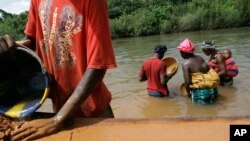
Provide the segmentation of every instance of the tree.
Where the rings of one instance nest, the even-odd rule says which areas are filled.
[[[14,14],[11,14],[6,12],[2,10],[0,10],[1,15],[2,14],[0,22],[0,35],[6,35],[6,34],[10,35],[16,40],[20,39],[24,37],[24,33],[23,33],[25,26],[25,25],[27,21],[28,12],[23,12],[18,15]]]

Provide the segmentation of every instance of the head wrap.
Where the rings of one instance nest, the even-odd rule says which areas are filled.
[[[215,41],[203,41],[201,48],[208,49],[215,49],[216,48],[215,43]]]
[[[195,45],[188,39],[186,38],[177,48],[179,51],[187,53],[193,53],[195,49]]]
[[[166,45],[156,45],[154,49],[154,53],[158,53],[161,54],[166,52],[167,50],[167,49]]]

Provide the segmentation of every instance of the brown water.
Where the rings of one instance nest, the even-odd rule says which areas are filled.
[[[172,117],[170,118],[179,117],[202,117],[209,116],[213,117],[218,116],[241,116],[250,115],[250,76],[248,71],[250,70],[250,27],[242,28],[221,30],[183,33],[152,36],[144,37],[120,39],[112,41],[114,47],[118,68],[111,70],[109,70],[105,78],[105,82],[112,93],[113,98],[111,105],[116,118],[159,118]],[[196,53],[202,56],[207,60],[208,58],[201,51],[200,47],[203,40],[215,40],[218,51],[227,48],[231,49],[233,53],[233,57],[239,66],[240,73],[234,80],[233,86],[219,87],[220,96],[214,104],[210,105],[203,105],[193,104],[190,99],[190,98],[179,95],[179,86],[183,81],[181,64],[183,61],[176,49],[177,45],[187,37],[189,38],[196,44]],[[147,59],[153,55],[152,51],[154,46],[159,43],[168,45],[168,50],[165,56],[173,56],[177,58],[179,62],[179,69],[175,76],[170,80],[169,85],[170,95],[169,97],[159,98],[148,96],[146,88],[147,86],[147,82],[138,82],[138,74],[142,63]]]

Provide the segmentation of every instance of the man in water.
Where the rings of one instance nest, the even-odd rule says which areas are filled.
[[[189,96],[191,96],[193,102],[198,103],[204,104],[213,102],[217,96],[218,92],[217,90],[217,86],[219,82],[219,77],[215,71],[208,66],[208,65],[202,57],[193,53],[195,49],[195,45],[188,39],[185,39],[177,48],[179,51],[183,59],[185,59],[183,64],[182,65],[183,72],[186,89],[187,92]]]
[[[154,49],[154,56],[145,61],[142,65],[141,68],[139,76],[139,82],[148,80],[148,86],[147,91],[148,89],[148,94],[152,96],[159,96],[157,97],[167,96],[169,95],[169,91],[167,85],[168,80],[173,76],[167,76],[166,73],[166,64],[161,60],[164,56],[165,52],[167,51],[167,47],[164,45],[157,45]]]

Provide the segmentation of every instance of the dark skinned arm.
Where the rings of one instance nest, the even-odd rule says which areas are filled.
[[[167,84],[169,80],[173,77],[173,74],[169,75],[166,74],[165,77],[165,84]]]
[[[13,140],[18,140],[22,138],[22,140],[32,140],[43,137],[56,132],[62,127],[64,123],[74,112],[79,106],[80,104],[86,100],[91,93],[96,87],[97,85],[101,83],[106,71],[105,69],[87,69],[84,75],[78,84],[74,92],[73,93],[64,105],[58,112],[54,117],[46,119],[39,119],[28,122],[25,122],[20,128],[13,132]]]
[[[139,75],[139,80],[140,82],[148,80],[147,79],[145,75],[142,75],[144,76]]]
[[[54,118],[55,121],[60,124],[61,123],[63,123],[69,116],[73,114],[73,112],[77,109],[75,108],[80,106],[89,96],[96,87],[98,85],[101,83],[104,76],[106,72],[106,69],[87,69],[85,73],[83,78],[80,81],[78,85],[75,90],[71,96],[60,110],[56,115]]]
[[[5,36],[0,36],[0,54],[1,54],[8,51],[8,50],[13,48],[16,47],[20,46],[23,47],[28,47],[32,49],[33,51],[35,48],[34,49],[35,45],[35,41],[33,39],[26,36],[25,37],[23,40],[18,41],[14,41],[12,37],[9,35],[3,35]]]
[[[145,72],[143,68],[143,67],[142,65],[139,75],[139,80],[140,82],[148,80],[147,79]]]
[[[16,45],[19,46],[23,47],[27,47],[33,50],[34,52],[35,50],[35,45],[36,43],[34,38],[27,36],[25,36],[24,39],[17,41],[16,40]]]
[[[224,59],[222,55],[220,54],[218,54],[216,58],[217,60],[220,72],[218,72],[219,77],[220,76],[222,76],[226,75],[226,68]]]
[[[31,140],[43,137],[56,132],[62,127],[64,123],[72,114],[79,106],[83,101],[85,101],[98,84],[100,84],[105,74],[106,70],[104,69],[87,69],[84,75],[78,84],[75,90],[71,96],[61,109],[58,112],[54,117],[47,119],[39,119],[28,122],[26,122],[17,130],[13,132],[13,140],[18,140],[22,137],[22,140]],[[30,48],[34,50],[35,42],[35,40],[30,37],[26,36],[23,40],[19,41],[15,41],[18,46],[25,46]]]
[[[8,50],[16,46],[16,44],[14,40],[13,40],[11,36],[7,35],[3,35],[5,36],[0,36],[0,54],[7,52]]]
[[[184,81],[186,88],[186,90],[189,96],[191,95],[190,91],[191,79],[191,75],[187,64],[185,62],[182,66],[183,69]]]
[[[167,82],[166,75],[160,75],[160,79],[161,85],[166,86]]]

